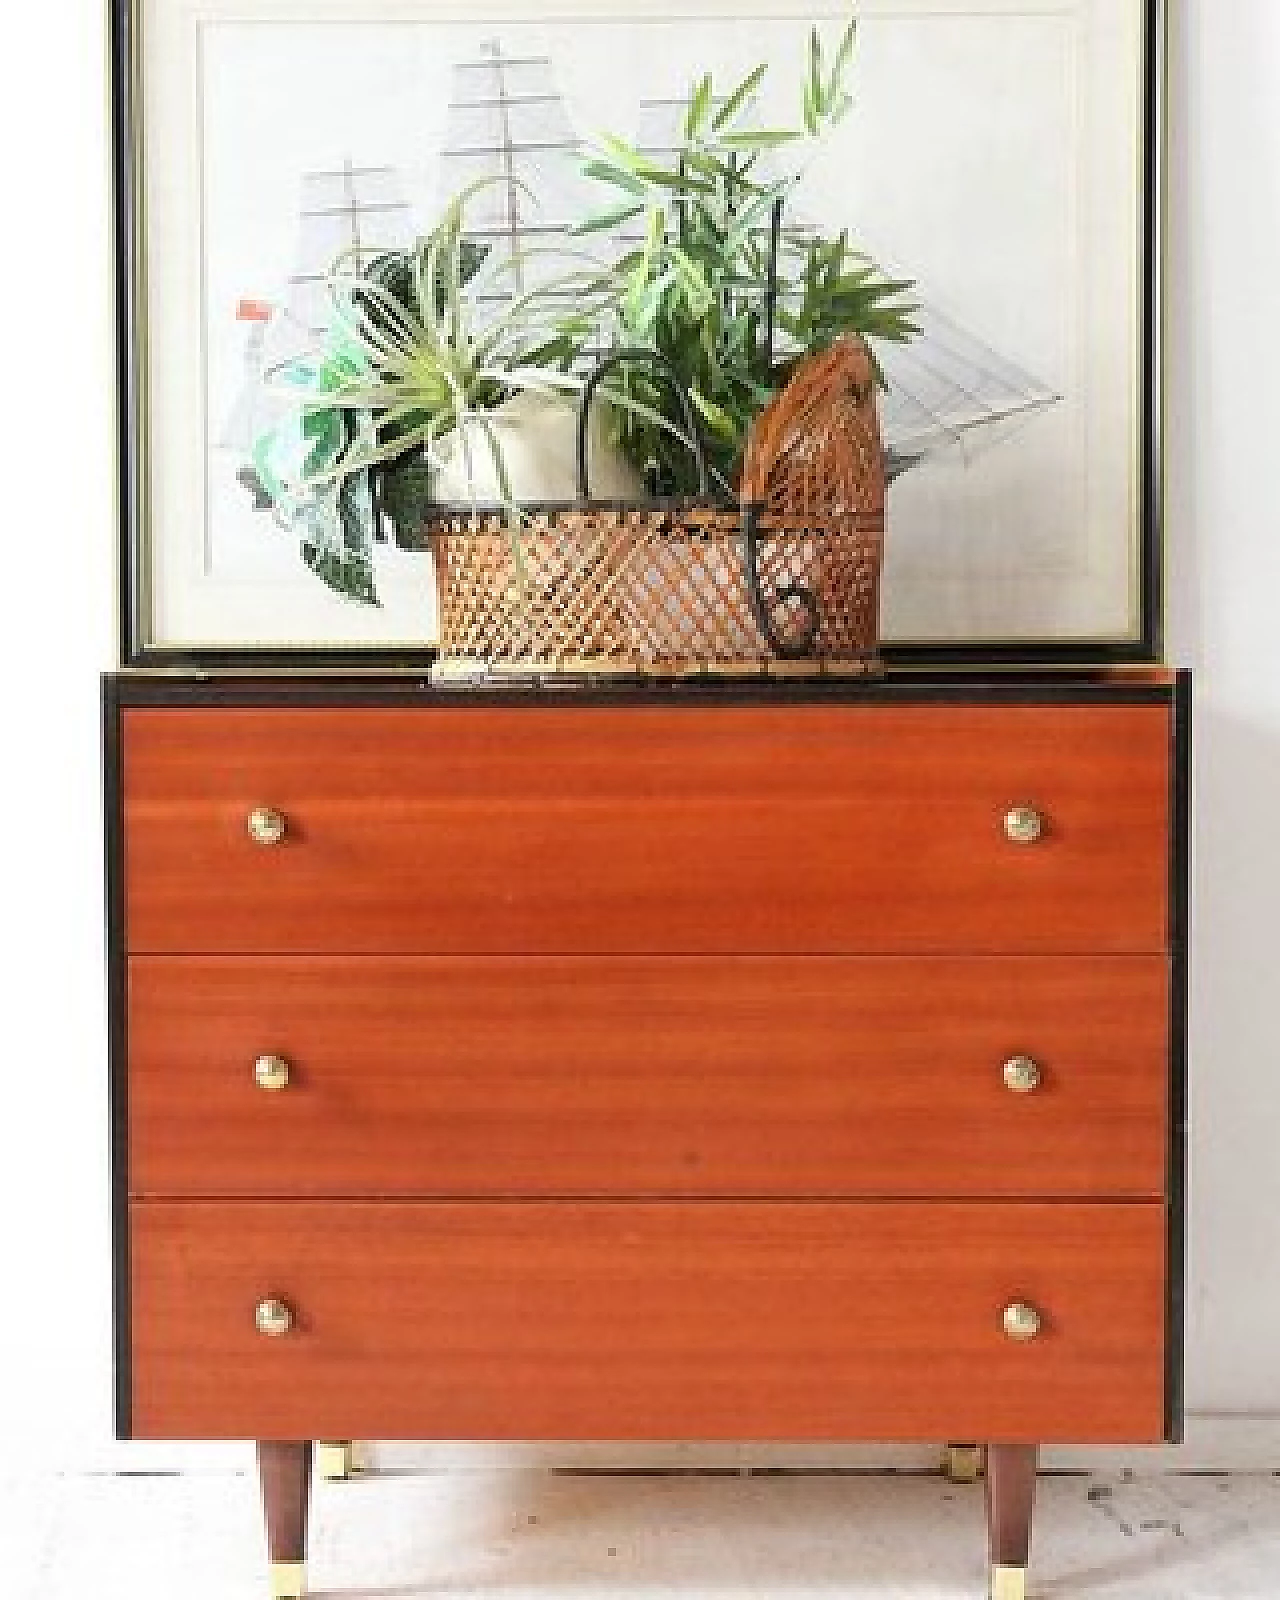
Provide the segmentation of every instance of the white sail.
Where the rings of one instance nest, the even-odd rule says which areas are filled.
[[[477,303],[505,304],[528,289],[563,275],[582,251],[571,230],[588,212],[588,192],[580,171],[583,149],[556,84],[551,58],[537,53],[509,54],[497,39],[485,42],[475,57],[455,63],[442,164],[442,199],[479,183],[485,184],[466,204],[465,235],[489,252],[483,274],[473,290]]]
[[[253,444],[288,405],[270,389],[269,375],[292,362],[320,354],[332,322],[332,308],[327,287],[328,274],[338,257],[351,253],[363,263],[390,249],[409,247],[415,239],[414,214],[406,202],[398,170],[390,166],[360,165],[349,158],[336,169],[307,171],[301,176],[297,233],[292,272],[272,302],[242,301],[237,318],[248,326],[244,357],[244,378],[218,440],[219,447],[236,452],[247,463]]]
[[[264,349],[266,370],[322,348],[334,314],[327,280],[336,261],[345,257],[349,264],[366,264],[387,251],[410,247],[415,239],[414,219],[397,168],[384,165],[360,165],[349,158],[335,169],[307,171],[301,177],[297,240],[293,266],[279,310],[269,326]]]
[[[260,405],[259,399],[264,361],[263,355],[267,323],[271,314],[271,308],[247,301],[240,304],[237,320],[247,326],[243,359],[243,378],[232,408],[217,442],[220,448],[233,451],[244,460],[248,460],[256,435]]]
[[[1036,414],[1055,405],[1062,398],[1056,391],[1002,356],[922,299],[913,315],[921,333],[908,344],[872,341],[887,384],[880,403],[881,423],[891,480],[931,458],[954,452],[964,459],[994,446]]]

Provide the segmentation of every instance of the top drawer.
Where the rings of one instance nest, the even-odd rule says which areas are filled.
[[[133,708],[122,717],[127,941],[132,952],[709,953],[1154,952],[1167,946],[1171,710],[1164,705],[489,706],[474,703],[403,708]],[[1036,843],[1011,842],[1004,821],[1012,807],[1035,807],[1045,823]],[[254,842],[246,822],[257,807],[278,812],[286,828],[277,844]]]

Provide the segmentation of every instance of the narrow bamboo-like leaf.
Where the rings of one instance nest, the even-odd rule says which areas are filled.
[[[711,428],[722,437],[732,439],[737,436],[737,429],[732,419],[724,409],[701,393],[699,387],[693,386],[690,390],[690,399],[699,413]]]
[[[746,105],[760,86],[768,72],[768,63],[761,63],[739,83],[718,109],[712,121],[714,131],[719,132],[728,126]]]
[[[802,112],[805,131],[812,138],[816,138],[820,130],[819,111],[813,99],[809,84],[806,82],[803,93],[803,99]]]
[[[717,187],[713,181],[690,171],[680,172],[667,169],[651,163],[646,163],[638,169],[638,174],[648,185],[665,188],[675,193],[714,195]]]
[[[585,177],[610,184],[636,196],[643,196],[645,192],[645,185],[636,174],[600,159],[593,159],[585,163],[581,169]]]
[[[831,76],[831,84],[836,87],[842,82],[844,75],[851,63],[857,40],[858,26],[857,16],[852,16],[837,48],[833,61]]]
[[[679,274],[684,287],[691,300],[691,308],[695,316],[701,316],[709,306],[713,297],[702,267],[680,247],[673,245],[668,248],[668,253]]]
[[[727,147],[737,150],[756,150],[773,148],[792,143],[804,136],[797,130],[745,130],[727,133],[722,136],[722,141]]]
[[[713,89],[712,75],[708,72],[702,78],[691,93],[684,125],[684,136],[686,140],[693,141],[698,137],[711,106]]]
[[[600,145],[624,168],[636,170],[644,163],[644,156],[636,147],[620,137],[605,130],[598,136]]]
[[[806,92],[806,106],[812,106],[816,121],[823,115],[825,101],[823,75],[823,57],[821,35],[816,25],[811,28],[809,39],[809,68]]]
[[[606,393],[610,404],[620,412],[647,422],[678,441],[692,452],[694,444],[688,433],[657,408],[637,399],[629,390],[625,390],[620,386],[608,386]]]
[[[688,147],[682,153],[682,162],[687,171],[711,180],[713,185],[729,173],[727,166],[716,159],[714,155],[699,149]]]

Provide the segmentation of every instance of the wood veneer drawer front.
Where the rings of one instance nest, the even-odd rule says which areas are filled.
[[[132,951],[549,953],[738,952],[1154,952],[1167,946],[1170,709],[1162,705],[523,707],[468,706],[394,709],[137,709],[124,712],[123,757],[128,937]],[[1020,804],[1041,808],[1048,828],[1036,845],[1010,843],[1001,820]],[[249,839],[245,820],[255,807],[276,808],[288,822],[284,840],[270,848]]]
[[[221,1437],[728,1438],[950,1437],[1156,1441],[1164,1429],[1165,1212],[1160,1205],[902,1204],[403,1204],[138,1202],[133,1207],[133,1427],[139,1436]],[[1016,1344],[1001,1325],[1006,1304],[1030,1302],[1044,1319],[1040,1338]],[[269,1296],[292,1308],[294,1331],[272,1339],[255,1331],[255,1306]]]
[[[911,1195],[1162,1195],[1167,1172],[1168,964],[1157,957],[821,958],[133,957],[129,977],[131,1189],[154,1195]],[[1011,1092],[1002,1069],[1016,1055],[1032,1056],[1042,1076],[1034,1093]],[[254,1061],[266,1054],[286,1062],[288,1085],[267,1091],[255,1084]]]

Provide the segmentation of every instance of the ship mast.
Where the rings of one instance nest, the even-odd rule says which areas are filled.
[[[500,125],[501,150],[509,235],[510,255],[514,293],[518,295],[523,291],[524,284],[520,245],[520,211],[508,90],[499,44],[495,39],[482,47],[482,54],[491,54],[495,68],[496,92]]]
[[[456,61],[445,142],[441,154],[441,200],[481,183],[467,205],[462,233],[488,253],[488,266],[471,288],[476,303],[500,308],[565,270],[562,252],[571,245],[571,229],[587,214],[589,199],[579,170],[582,146],[555,82],[551,59],[543,53],[508,53],[495,37],[482,43],[472,58]]]

